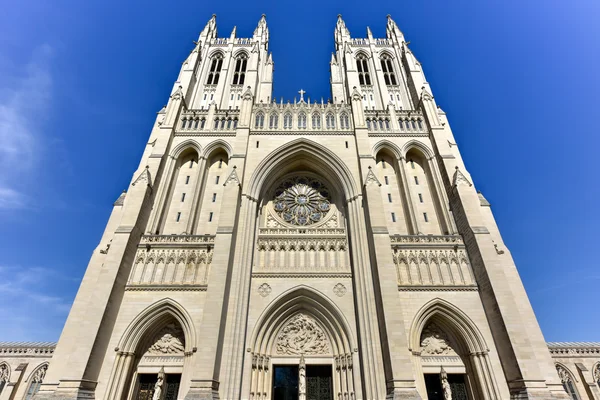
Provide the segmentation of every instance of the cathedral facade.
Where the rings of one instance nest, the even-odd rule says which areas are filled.
[[[278,102],[272,97],[273,58],[268,48],[269,31],[263,15],[251,38],[218,37],[214,15],[184,62],[166,106],[158,114],[139,165],[126,192],[117,199],[101,240],[92,256],[63,331],[49,361],[24,373],[20,392],[4,389],[1,398],[136,400],[215,399],[287,400],[464,399],[599,399],[596,361],[582,363],[585,373],[555,358],[575,355],[549,352],[512,258],[501,237],[488,202],[478,193],[464,164],[445,113],[437,106],[422,68],[395,22],[388,16],[386,38],[352,38],[340,16],[335,27],[335,51],[330,61],[331,100],[313,101],[301,89],[298,101]],[[599,362],[600,347],[589,346]]]

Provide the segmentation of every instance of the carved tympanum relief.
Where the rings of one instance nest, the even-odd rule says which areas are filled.
[[[146,354],[149,355],[158,355],[181,354],[184,352],[184,335],[180,326],[175,323],[171,323],[163,327],[155,337],[152,344],[149,348]]]
[[[456,355],[456,353],[452,347],[446,334],[434,323],[431,323],[426,326],[421,335],[421,354],[425,356],[448,355]]]
[[[305,314],[299,313],[289,320],[282,330],[278,334],[276,346],[276,350],[278,354],[291,355],[297,355],[301,354],[308,355],[329,354],[330,348],[327,336],[314,320]]]

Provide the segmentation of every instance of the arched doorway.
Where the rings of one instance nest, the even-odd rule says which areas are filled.
[[[354,399],[356,387],[355,365],[357,361],[357,355],[353,350],[352,341],[349,328],[337,307],[329,300],[312,288],[300,286],[280,296],[265,310],[256,325],[249,350],[252,356],[251,368],[249,380],[249,399],[295,400],[316,399],[318,400]]]

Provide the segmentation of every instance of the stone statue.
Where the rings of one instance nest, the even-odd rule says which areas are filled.
[[[305,360],[303,354],[302,354],[300,359],[299,368],[299,400],[306,400],[306,367]]]
[[[443,391],[444,400],[452,400],[452,394],[450,385],[448,381],[447,374],[443,368],[442,366],[440,374],[441,384]]]
[[[158,374],[157,382],[155,384],[154,388],[154,392],[152,400],[161,400],[162,396],[162,391],[164,383],[165,378],[164,367],[162,367]]]

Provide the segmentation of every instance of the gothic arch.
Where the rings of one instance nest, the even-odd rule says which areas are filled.
[[[217,56],[217,55],[221,55],[221,57],[225,58],[225,56],[224,52],[220,49],[215,49],[208,55],[208,59],[211,59]]]
[[[382,150],[385,149],[389,151],[398,159],[400,159],[402,154],[405,154],[396,144],[388,140],[384,139],[376,143],[373,148],[372,153],[375,158],[376,158],[378,153]]]
[[[413,139],[409,141],[402,147],[401,154],[402,157],[406,158],[407,153],[412,149],[416,149],[421,152],[426,159],[431,159],[434,155],[432,150],[428,146],[421,142]]]
[[[383,50],[379,52],[378,57],[380,60],[383,56],[387,56],[391,58],[389,59],[395,60],[396,58],[394,54],[393,53],[386,50]]]
[[[245,55],[248,59],[250,58],[250,54],[246,50],[242,49],[238,49],[233,55],[233,57],[234,59],[240,57],[241,55]]]
[[[481,333],[472,320],[462,311],[457,307],[442,299],[436,298],[424,305],[419,311],[413,320],[411,325],[409,343],[411,350],[418,351],[420,344],[420,335],[427,323],[434,319],[445,329],[447,329],[457,337],[461,341],[464,346],[463,350],[468,354],[478,352],[489,352],[489,349]]]
[[[355,52],[354,57],[356,59],[357,59],[361,56],[364,56],[365,58],[370,60],[372,58],[370,54],[363,50],[359,50]]]
[[[162,322],[166,322],[173,318],[178,322],[184,332],[185,340],[185,352],[192,352],[195,346],[196,340],[196,333],[190,316],[184,308],[177,302],[169,298],[165,298],[154,303],[141,312],[129,325],[125,331],[119,343],[118,347],[119,351],[134,353],[138,348],[143,337],[147,335],[148,331],[152,329],[163,325]]]
[[[1,385],[3,381],[5,385],[9,383],[10,382],[11,370],[10,365],[6,362],[0,362],[0,385]],[[0,393],[2,392],[3,386],[0,386]]]
[[[31,370],[33,371],[29,374],[25,380],[25,382],[30,382],[31,380],[39,370],[45,367],[47,368],[49,366],[49,362],[43,362]]]
[[[171,150],[170,155],[172,158],[177,159],[185,152],[189,149],[195,150],[199,157],[202,153],[202,148],[200,144],[196,141],[192,139],[186,139],[186,140],[177,145]]]
[[[231,158],[232,154],[232,148],[230,144],[226,141],[221,139],[218,139],[206,145],[203,153],[198,153],[203,155],[201,157],[208,159],[212,153],[219,149],[223,149],[227,154],[228,158]]]
[[[282,168],[285,168],[284,174],[300,163],[309,163],[323,175],[333,184],[340,194],[344,194],[347,201],[352,199],[359,194],[355,180],[345,163],[335,154],[324,146],[307,139],[299,138],[284,145],[274,150],[258,165],[249,181],[245,194],[257,200],[265,190],[273,184],[274,180],[281,176]]]
[[[348,322],[335,304],[322,293],[305,285],[300,285],[283,293],[269,304],[258,319],[251,340],[252,351],[261,354],[269,354],[282,327],[292,318],[300,313],[304,313],[315,319],[317,323],[327,334],[331,347],[331,354],[336,355],[351,353],[354,346],[354,342]]]
[[[438,327],[452,338],[455,350],[465,365],[469,390],[473,391],[472,397],[477,398],[500,399],[499,388],[492,369],[489,357],[489,349],[481,333],[474,322],[460,309],[447,301],[439,298],[435,298],[423,306],[416,315],[411,325],[409,340],[410,350],[420,358],[421,345],[420,341],[423,330],[430,322],[434,322]]]

